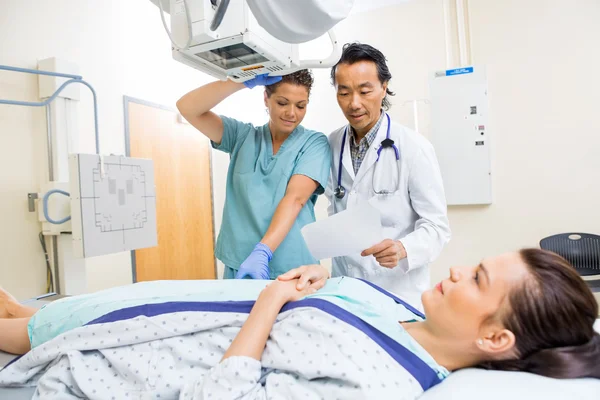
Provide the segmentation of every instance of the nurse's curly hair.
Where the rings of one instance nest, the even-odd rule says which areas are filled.
[[[304,86],[307,90],[309,97],[314,80],[313,75],[309,69],[305,69],[286,75],[282,76],[282,80],[274,84],[265,86],[265,90],[269,98],[276,91],[278,86],[283,83],[287,83],[300,86]]]

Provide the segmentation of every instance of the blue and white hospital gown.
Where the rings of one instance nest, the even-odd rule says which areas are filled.
[[[29,329],[33,350],[0,371],[0,386],[38,386],[34,398],[51,399],[216,399],[414,399],[446,377],[448,373],[405,331],[398,321],[421,320],[422,314],[387,292],[365,281],[344,277],[329,280],[323,289],[297,302],[288,303],[281,311],[272,329],[260,362],[246,357],[232,357],[219,362],[244,322],[256,298],[267,282],[247,280],[144,282],[91,294],[62,299],[45,306],[30,320]]]
[[[293,225],[283,241],[274,253],[269,265],[271,280],[297,266],[318,263],[309,251],[301,234],[301,228],[307,224],[315,221],[314,207],[318,195],[323,193],[329,176],[331,157],[331,152],[327,138],[323,133],[307,129],[300,125],[289,135],[275,155],[273,155],[272,140],[268,124],[258,127],[222,116],[224,129],[221,144],[212,143],[214,148],[230,154],[230,163],[227,177],[226,194],[222,224],[216,243],[215,256],[226,265],[225,278],[233,278],[240,265],[266,233],[276,209],[285,194],[289,181],[293,175],[304,175],[316,181],[319,185],[315,192],[300,211]]]

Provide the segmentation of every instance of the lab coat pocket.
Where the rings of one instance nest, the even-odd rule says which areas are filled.
[[[406,196],[398,192],[390,194],[376,194],[371,198],[370,203],[381,212],[381,223],[384,228],[395,227],[399,225],[403,214],[404,204],[404,199]]]

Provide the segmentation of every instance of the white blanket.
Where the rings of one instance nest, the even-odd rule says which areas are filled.
[[[341,398],[390,399],[414,399],[423,392],[422,386],[414,376],[366,332],[325,311],[311,307],[300,307],[281,313],[273,328],[261,362],[236,356],[219,365],[221,358],[247,317],[245,312],[175,311],[153,316],[135,316],[126,312],[113,322],[93,324],[69,331],[39,346],[0,372],[0,386],[38,385],[34,399],[73,399],[83,397],[93,399],[329,399]]]

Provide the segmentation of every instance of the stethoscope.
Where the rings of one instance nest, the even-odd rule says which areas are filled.
[[[337,199],[343,199],[346,194],[346,189],[342,186],[341,182],[342,174],[342,165],[345,143],[348,131],[348,125],[344,132],[342,139],[339,162],[338,171],[338,175],[337,186],[334,190],[334,194]],[[386,114],[387,120],[387,127],[386,138],[380,143],[380,147],[377,151],[377,156],[376,163],[378,162],[380,157],[381,151],[385,148],[391,147],[394,150],[397,162],[400,158],[399,150],[392,139],[390,139],[390,131],[391,123],[390,118],[388,114]],[[377,191],[374,189],[375,194],[388,194],[388,191]]]

